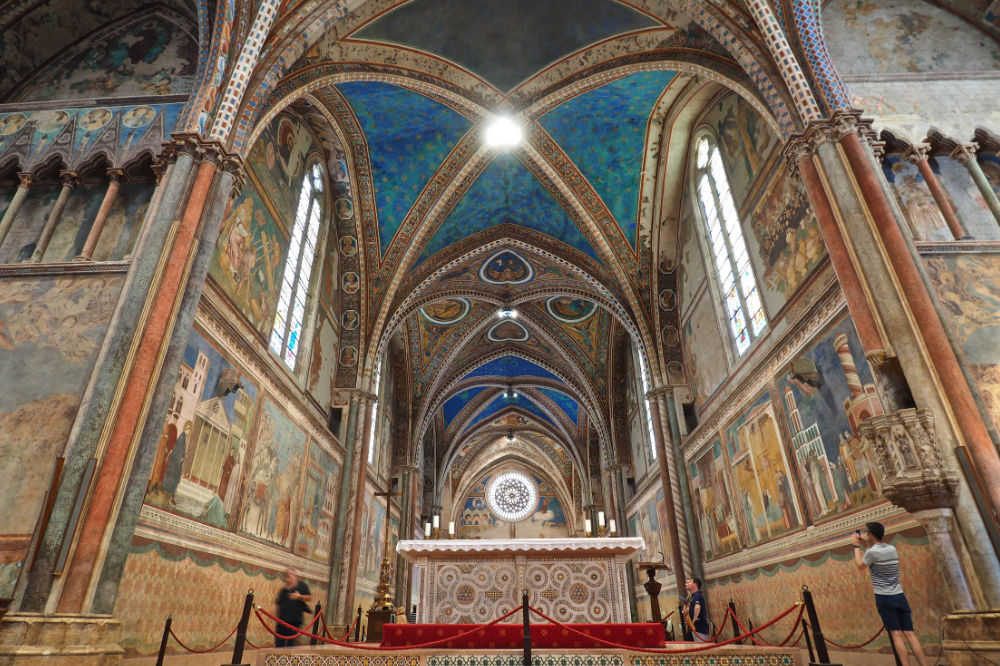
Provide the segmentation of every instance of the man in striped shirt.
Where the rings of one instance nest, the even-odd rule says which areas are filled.
[[[918,662],[922,666],[927,666],[927,659],[913,628],[911,611],[899,580],[899,562],[897,550],[894,546],[883,542],[885,528],[880,522],[867,522],[864,531],[857,531],[852,536],[855,563],[859,569],[869,568],[874,589],[877,610],[892,641],[901,664],[906,666],[910,664],[906,645],[908,641]]]

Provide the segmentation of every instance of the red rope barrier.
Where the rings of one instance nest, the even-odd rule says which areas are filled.
[[[784,647],[798,629],[804,610],[804,606],[801,606],[798,616],[793,624],[792,629],[788,635],[780,642],[775,644],[770,643],[762,638],[758,640],[756,637],[751,636],[752,641],[759,646],[776,647]],[[746,632],[748,631],[733,612],[732,616],[735,620],[742,631]]]
[[[266,647],[274,647],[272,646],[259,646],[255,644],[247,637],[245,640],[248,645],[254,649],[263,649]]]
[[[192,648],[184,644],[171,627],[170,634],[181,647],[187,651],[197,654],[203,654],[212,652],[216,650],[226,643],[235,633],[238,627],[236,627],[219,643],[212,648],[201,650]]]
[[[707,640],[701,639],[691,620],[689,615],[685,613],[682,614],[686,622],[692,631],[692,634],[696,641],[702,643],[716,643],[725,628],[725,621],[729,616],[732,611],[728,607],[726,613],[726,614],[715,635]]]
[[[254,610],[258,619],[268,632],[275,636],[278,636],[261,616],[266,616],[272,620],[298,632],[293,638],[302,635],[319,640],[325,643],[349,648],[382,651],[394,651],[432,647],[476,633],[496,624],[510,617],[523,608],[519,606],[504,615],[486,624],[479,625],[472,629],[463,633],[422,644],[401,646],[373,646],[369,644],[349,643],[321,637],[293,626],[283,621],[259,607]]]
[[[758,638],[754,636],[750,636],[750,640],[756,645],[762,647],[769,647],[772,645],[762,638],[758,639]],[[734,618],[738,626],[745,634],[748,630],[734,614]]]
[[[356,615],[354,620],[348,628],[346,633],[340,640],[345,642],[349,638],[351,633],[359,621],[361,616]],[[331,637],[328,630],[326,629],[325,618],[324,619],[324,630],[327,637]]]
[[[797,602],[777,617],[746,635],[734,637],[725,641],[679,650],[670,650],[638,647],[619,644],[596,637],[577,630],[570,626],[559,622],[533,607],[529,606],[530,610],[547,621],[570,631],[576,634],[614,648],[658,654],[679,654],[703,651],[716,647],[724,646],[753,635],[774,624],[788,615],[797,607],[801,607],[801,602]]]
[[[872,643],[885,629],[884,624],[869,640],[857,645],[844,645],[830,639],[825,636],[822,638],[828,643],[842,649],[860,649]],[[804,624],[811,629],[806,621]]]

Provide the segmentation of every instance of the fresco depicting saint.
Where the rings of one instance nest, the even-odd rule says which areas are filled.
[[[726,431],[726,443],[733,486],[743,518],[749,542],[754,543],[781,535],[799,526],[801,512],[786,482],[790,473],[770,396],[766,392],[750,410],[740,417]]]
[[[300,503],[300,479],[302,461],[305,455],[306,436],[269,398],[262,401],[262,410],[256,435],[252,460],[245,490],[240,529],[246,534],[286,547],[291,545],[292,528]]]
[[[229,527],[231,514],[235,509],[240,478],[250,440],[249,430],[256,404],[257,388],[196,330],[191,335],[185,352],[148,484],[146,502],[224,528]]]
[[[251,187],[235,202],[231,214],[224,220],[209,271],[212,277],[233,300],[252,324],[263,333],[271,328],[274,304],[277,298],[279,272],[282,267],[287,243]]]

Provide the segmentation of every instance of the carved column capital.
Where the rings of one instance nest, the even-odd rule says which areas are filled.
[[[74,189],[80,182],[79,173],[73,170],[65,170],[59,172],[59,178],[63,185]]]
[[[34,180],[34,175],[30,172],[18,172],[17,175],[19,180],[19,184],[24,187],[29,187],[33,184]]]
[[[195,162],[210,162],[217,165],[221,169],[225,170],[227,161],[234,160],[241,163],[241,159],[238,155],[228,152],[221,142],[206,140],[198,133],[173,133],[169,142],[163,143],[163,149],[155,162],[167,164],[174,161],[182,154],[191,155]]]
[[[233,183],[230,197],[234,199],[239,195],[246,183],[246,168],[243,160],[238,154],[225,153],[218,162],[218,166],[221,172],[228,173],[233,176]]]
[[[109,180],[110,181],[120,182],[126,179],[126,174],[124,170],[120,168],[111,168],[113,169],[108,169],[106,173]]]
[[[923,409],[905,409],[891,414],[879,415],[862,422],[859,426],[863,448],[872,453],[882,480],[882,493],[893,503],[911,512],[952,507],[957,502],[959,479],[957,474],[945,466],[939,450],[932,411]]]
[[[979,147],[979,144],[975,142],[960,143],[949,153],[949,157],[956,160],[962,164],[964,164],[970,160],[976,160]]]
[[[821,144],[838,142],[843,136],[853,133],[872,133],[870,123],[861,119],[861,111],[853,109],[835,111],[829,118],[810,122],[802,132],[794,134],[790,137],[784,150],[786,159],[793,170],[801,158],[814,154]]]
[[[930,154],[931,146],[926,143],[916,143],[903,153],[903,158],[914,163],[927,159]]]

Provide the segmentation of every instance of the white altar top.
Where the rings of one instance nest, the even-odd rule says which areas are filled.
[[[417,621],[423,623],[482,623],[491,621],[520,605],[522,590],[528,590],[529,604],[561,622],[629,622],[629,613],[625,566],[645,545],[642,537],[615,538],[403,540],[397,544],[397,553],[418,567],[419,595]],[[508,621],[521,621],[516,616]]]

